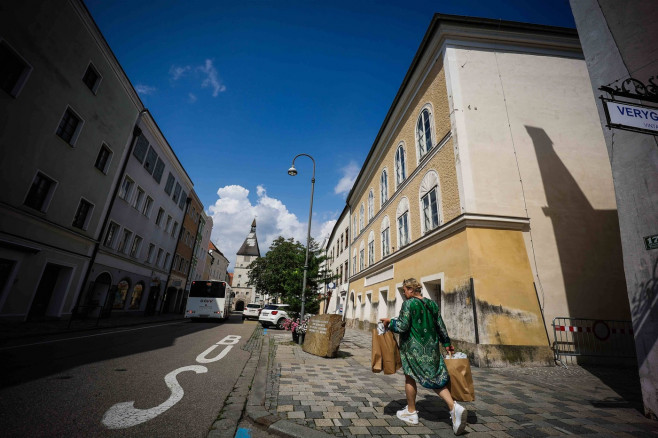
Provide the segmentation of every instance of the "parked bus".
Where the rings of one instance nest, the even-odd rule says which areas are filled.
[[[226,282],[218,281],[193,281],[191,285],[185,313],[185,318],[200,319],[209,319],[213,318],[218,319],[225,320],[229,318],[234,294],[230,286]]]

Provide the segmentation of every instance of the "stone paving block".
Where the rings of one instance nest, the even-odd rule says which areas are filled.
[[[404,428],[409,434],[431,434],[432,430],[427,427],[420,424],[418,425],[408,426]]]
[[[491,430],[487,425],[477,423],[475,424],[471,424],[467,425],[474,431],[479,432],[485,432]]]
[[[279,405],[276,410],[279,412],[289,412],[294,410],[294,406],[292,405]]]
[[[374,426],[380,426],[384,427],[389,425],[389,423],[384,419],[376,418],[374,419],[369,419],[371,425]]]
[[[358,418],[358,416],[356,412],[341,412],[342,419],[343,418],[349,418],[351,419]]]
[[[407,433],[405,429],[402,427],[394,426],[390,426],[386,428],[389,432],[391,434],[395,435],[399,435],[406,434]]]
[[[334,426],[350,426],[351,424],[351,420],[347,419],[333,419],[332,421],[334,424]]]
[[[334,425],[332,420],[330,419],[315,419],[314,421],[316,426],[321,427],[330,427]]]
[[[302,411],[294,411],[292,412],[288,412],[287,414],[287,418],[290,419],[301,419],[306,418],[306,413]]]
[[[371,435],[367,427],[363,427],[351,426],[349,428],[351,434],[356,435]]]
[[[356,418],[354,419],[352,419],[352,424],[355,426],[370,426],[372,425],[368,419]]]

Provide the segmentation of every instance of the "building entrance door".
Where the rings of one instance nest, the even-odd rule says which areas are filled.
[[[41,318],[45,316],[60,273],[61,267],[53,264],[47,264],[45,268],[35,294],[35,296],[28,314],[28,319]]]

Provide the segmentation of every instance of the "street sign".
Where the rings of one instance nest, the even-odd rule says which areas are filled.
[[[606,117],[609,128],[615,128],[654,135],[658,134],[658,108],[601,98],[603,102]]]
[[[335,283],[331,282],[327,285],[328,290],[329,289],[334,289],[336,287]]]
[[[645,246],[647,250],[656,249],[658,249],[658,234],[656,235],[655,235],[644,237]]]

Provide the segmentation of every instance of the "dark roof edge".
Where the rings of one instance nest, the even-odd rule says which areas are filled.
[[[369,161],[399,101],[423,55],[432,36],[437,29],[440,23],[476,24],[483,28],[505,30],[517,30],[534,31],[538,33],[544,33],[561,34],[565,36],[578,36],[577,32],[575,28],[570,28],[510,21],[505,20],[453,15],[435,13],[416,53],[398,91],[397,92],[365,160],[358,175],[353,184],[352,188],[347,196],[346,201],[349,206],[349,201],[363,174],[365,168],[365,164]]]

